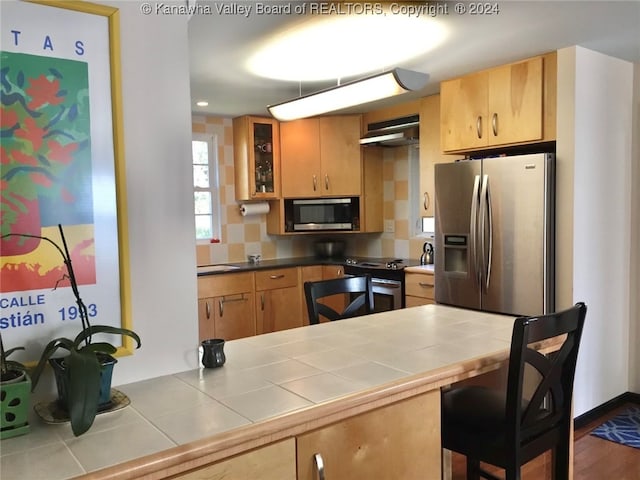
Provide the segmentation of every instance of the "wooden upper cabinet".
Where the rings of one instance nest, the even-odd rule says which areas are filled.
[[[541,140],[543,135],[542,121],[543,117],[543,61],[541,56],[533,59],[497,68],[489,71],[488,87],[489,91],[489,116],[486,127],[489,144],[500,145]]]
[[[351,115],[314,118],[281,123],[280,128],[282,172],[282,198],[297,198],[327,196],[359,196],[361,191],[362,168],[361,151],[359,143],[360,133],[360,116]]]
[[[361,147],[359,142],[361,130],[360,116],[338,116],[334,117],[320,117],[320,142],[322,186],[320,195],[341,196],[357,196],[361,194],[362,165]]]
[[[280,143],[279,124],[275,119],[247,116],[233,118],[234,161],[235,193],[237,200],[280,199]]]
[[[475,73],[441,83],[441,147],[444,152],[471,151],[506,145],[528,143],[545,140],[543,121],[545,114],[545,92],[544,61],[542,56]],[[550,61],[556,58],[549,56]]]
[[[440,95],[431,95],[420,99],[420,142],[419,146],[420,168],[420,183],[419,212],[420,216],[433,216],[435,211],[434,207],[435,199],[434,166],[438,163],[443,163],[452,162],[462,157],[457,155],[443,154],[440,147]]]
[[[282,154],[281,158],[283,167],[281,179],[283,197],[290,198],[315,196],[320,195],[319,182],[321,177],[320,164],[320,127],[318,119],[304,119],[281,123],[280,135]]]
[[[453,151],[487,146],[487,139],[483,127],[483,120],[487,114],[488,103],[487,74],[479,73],[446,81],[441,83],[440,99],[441,103],[440,115],[441,123],[441,147],[443,151]]]

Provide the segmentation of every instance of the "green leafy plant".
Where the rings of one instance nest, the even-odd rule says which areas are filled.
[[[69,280],[78,308],[82,329],[75,338],[58,337],[52,340],[46,345],[32,374],[32,389],[35,388],[48,362],[59,349],[67,350],[70,354],[64,358],[64,367],[68,375],[67,408],[74,436],[82,435],[91,427],[98,411],[102,365],[104,358],[111,359],[117,348],[110,343],[94,341],[94,337],[100,334],[113,334],[131,337],[136,343],[136,349],[141,347],[140,337],[133,330],[105,325],[91,325],[86,306],[80,296],[62,226],[58,225],[63,247],[46,237],[35,235],[14,233],[6,234],[1,237],[16,236],[28,238],[37,238],[53,245],[61,255],[67,270],[65,277]]]
[[[1,331],[0,333],[0,383],[12,381],[18,378],[27,371],[26,367],[21,363],[16,361],[8,360],[8,357],[14,352],[20,350],[24,350],[24,347],[16,347],[6,350],[5,351]]]

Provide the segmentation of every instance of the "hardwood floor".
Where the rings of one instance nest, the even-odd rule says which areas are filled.
[[[605,421],[617,415],[633,404],[629,403],[623,405],[582,427],[574,432],[574,480],[640,480],[640,450],[625,446],[589,435],[591,431]],[[551,473],[550,454],[548,453],[531,461],[522,468],[522,480],[544,480],[552,478]],[[466,464],[463,456],[453,453],[452,458],[452,480],[464,480]],[[488,471],[503,478],[503,470],[485,466]]]

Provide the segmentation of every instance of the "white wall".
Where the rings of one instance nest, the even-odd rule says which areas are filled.
[[[175,15],[141,15],[139,2],[109,1],[103,3],[120,8],[123,102],[128,208],[128,238],[131,259],[130,266],[133,329],[142,337],[142,347],[131,356],[121,357],[114,371],[113,384],[117,385],[194,368],[197,360],[197,302],[192,181],[190,166],[191,148],[191,125],[187,17]]]
[[[573,229],[573,247],[572,302],[585,301],[588,310],[576,375],[574,412],[577,416],[629,390],[630,274],[631,248],[631,171],[633,64],[578,47],[559,51],[559,96],[565,104],[559,112],[558,137],[558,155],[563,157],[562,162],[571,162],[573,167],[573,216],[558,217],[558,223],[571,222]],[[574,78],[573,88],[565,78]],[[573,146],[565,144],[572,138]]]

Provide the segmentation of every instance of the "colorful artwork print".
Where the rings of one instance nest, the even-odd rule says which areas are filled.
[[[46,236],[59,243],[58,224],[63,224],[79,285],[96,284],[94,239],[88,69],[86,62],[1,51],[0,96],[0,206],[1,234],[18,233]],[[35,239],[12,237],[0,241],[0,292],[26,291],[54,287],[66,270],[58,253],[49,243]],[[68,285],[66,281],[58,283],[58,287]]]

